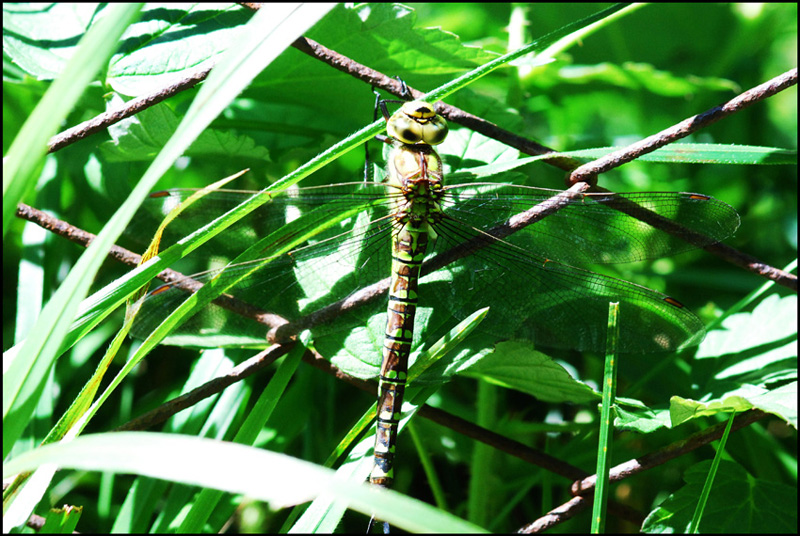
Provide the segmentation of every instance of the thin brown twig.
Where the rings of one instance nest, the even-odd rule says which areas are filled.
[[[762,262],[755,257],[740,251],[722,242],[703,247],[707,251],[713,253],[721,258],[750,272],[773,281],[778,284],[797,292],[798,290],[798,280],[796,275]]]
[[[699,114],[686,119],[662,131],[614,152],[583,165],[573,171],[569,179],[572,184],[579,182],[596,182],[597,175],[608,171],[638,158],[668,144],[673,143],[709,125],[792,86],[796,85],[798,73],[796,67],[766,82],[748,90],[738,95],[725,103]]]
[[[610,473],[610,482],[617,482],[657,466],[717,440],[722,436],[727,423],[723,422],[696,433],[685,439],[677,441],[656,451],[623,463],[612,469]],[[574,497],[533,522],[519,529],[520,533],[539,533],[571,518],[590,506],[596,481],[596,475],[591,475],[573,483],[571,490]],[[733,429],[738,430],[766,417],[767,414],[759,410],[752,410],[735,417]],[[622,505],[609,503],[609,510],[623,507],[627,512],[617,516],[629,520],[638,526],[642,524],[643,518],[636,519],[638,513]]]
[[[113,431],[119,431],[146,430],[164,422],[170,417],[185,409],[191,407],[205,399],[221,392],[229,386],[250,376],[273,363],[280,357],[286,354],[295,346],[296,342],[290,342],[282,345],[274,345],[260,352],[238,365],[228,373],[208,381],[189,392],[176,397],[162,404],[158,407],[127,422]],[[369,382],[352,377],[334,366],[314,350],[308,349],[301,358],[307,363],[335,377],[371,394],[376,395],[376,386],[374,382]]]
[[[580,181],[594,183],[598,175],[674,141],[793,85],[797,83],[797,70],[793,69],[767,82],[745,92],[724,104],[685,120],[653,136],[579,167],[579,163],[573,159],[558,158],[549,159],[544,162],[572,172],[569,179],[572,185]],[[207,76],[208,69],[197,73],[152,95],[132,101],[117,113],[103,114],[55,137],[59,139],[57,148],[65,146],[179,92],[192,87]],[[292,44],[295,48],[341,71],[398,96],[402,96],[402,86],[400,82],[304,37],[300,37]],[[526,154],[537,155],[557,152],[552,149],[502,129],[493,124],[452,106],[438,103],[437,110],[449,120],[460,124],[518,149]],[[717,244],[703,248],[737,266],[797,291],[797,277],[726,245]],[[419,91],[409,87],[415,97],[423,94]],[[364,295],[365,299],[374,299],[375,295],[370,296]]]
[[[291,45],[298,50],[374,87],[379,88],[398,97],[404,97],[404,86],[397,80],[357,62],[306,37],[300,37]],[[553,149],[503,129],[492,123],[454,106],[439,101],[436,105],[436,111],[450,121],[464,126],[533,156],[558,152]],[[567,171],[571,171],[580,165],[579,161],[564,156],[543,160],[546,163]],[[423,92],[408,86],[412,96],[417,99],[422,96]]]
[[[656,135],[576,169],[570,179],[575,180],[589,179],[683,137],[695,131],[796,83],[797,73],[796,69],[746,92],[725,104],[686,120]],[[133,101],[122,111],[105,114],[65,132],[51,140],[51,152],[56,150],[93,133],[183,90],[194,86],[207,75],[207,69],[156,94]],[[766,276],[784,278],[788,281],[793,280],[796,291],[796,277],[782,272],[757,261],[726,246],[719,245],[708,248],[727,251],[731,259],[748,259],[735,263]],[[444,107],[442,113],[452,121],[469,125],[472,129],[502,140],[503,134],[490,135],[492,130],[505,132],[493,125],[451,107]],[[651,467],[658,458],[654,452],[652,459],[646,457],[617,467],[617,479]],[[379,78],[371,78],[375,72],[369,69],[356,76],[374,85],[396,93],[400,90],[393,87],[397,82],[379,73]],[[555,151],[518,136],[519,141],[507,143],[528,154],[542,154]],[[312,51],[313,56],[320,58],[324,47],[302,37],[295,46]],[[353,75],[353,65],[330,59],[330,64]],[[574,169],[574,162],[564,166],[565,160],[552,159],[549,163],[565,169]],[[580,483],[579,489],[584,492],[594,486],[590,477]],[[129,257],[119,251],[112,251],[111,256],[128,263]],[[70,239],[88,243],[91,239],[77,233],[71,234]],[[670,457],[681,455],[685,450],[675,448]],[[641,463],[643,459],[650,461],[651,465]],[[421,414],[427,412],[426,408],[422,408]]]
[[[586,475],[584,471],[552,456],[500,435],[442,410],[425,405],[417,411],[421,416],[451,429],[551,472],[576,481],[572,487],[574,493],[584,495],[593,491],[594,477]],[[176,413],[191,406],[260,370],[291,349],[293,343],[289,342],[264,351],[238,366],[229,374],[212,380],[192,391],[167,402],[161,406],[121,426],[118,430],[146,429],[162,422]],[[611,480],[617,481],[665,462],[717,439],[724,427],[723,423],[647,455],[620,465],[611,471]],[[18,208],[18,214],[78,243],[87,246],[95,236],[25,205]],[[314,352],[309,351],[302,357],[306,362],[365,391],[375,394],[376,388],[374,382],[368,382],[351,377]],[[583,500],[573,500],[520,530],[537,531],[570,518],[587,505]],[[738,417],[734,428],[738,429],[765,416],[759,412],[749,412]],[[114,258],[129,263],[136,261],[139,256],[115,245]],[[611,509],[632,522],[637,522],[635,512],[627,512],[623,505],[609,504]],[[554,198],[543,203],[541,217],[545,217],[559,202]],[[183,278],[182,273],[171,271],[174,277]],[[576,188],[587,188],[586,184],[578,184]]]
[[[21,203],[17,206],[16,213],[17,217],[36,224],[44,229],[84,247],[88,247],[96,237],[95,235],[26,204]],[[136,267],[141,261],[141,256],[119,246],[113,245],[109,251],[108,256],[124,264]]]
[[[582,496],[575,496],[565,503],[551,510],[545,515],[531,523],[522,527],[517,531],[520,533],[538,533],[564,522],[570,519],[591,505],[591,501],[587,498]]]
[[[49,141],[49,152],[54,152],[104,129],[128,117],[132,116],[204,81],[210,72],[211,67],[199,70],[176,82],[154,93],[131,100],[116,110],[99,114],[95,117],[58,134]],[[347,74],[376,87],[398,96],[404,95],[400,82],[321,45],[313,40],[301,36],[291,46]],[[437,110],[449,120],[467,127],[518,149],[526,154],[533,155],[556,153],[555,150],[503,129],[492,123],[451,105],[437,103]],[[570,172],[581,164],[578,161],[564,157],[554,157],[543,162]],[[413,88],[409,88],[416,98],[424,93]]]
[[[570,185],[581,181],[595,184],[597,174],[610,170],[713,123],[796,84],[797,80],[797,69],[793,69],[739,95],[726,103],[683,121],[659,133],[592,162],[582,165],[573,159],[559,158],[548,159],[543,162],[572,172],[569,178]],[[293,45],[297,49],[373,86],[402,97],[402,86],[400,82],[302,36]],[[450,105],[437,102],[437,111],[449,120],[504,143],[530,155],[557,153],[555,150],[504,130],[491,123]],[[797,277],[724,244],[703,247],[708,251],[734,264],[793,290],[797,292]],[[408,87],[415,98],[421,96],[421,91]],[[600,161],[598,168],[591,167]]]
[[[425,405],[418,410],[419,415],[456,432],[462,435],[491,446],[496,449],[511,455],[535,466],[543,468],[555,474],[571,480],[578,480],[587,477],[587,472],[579,468],[539,450],[530,447],[520,442],[501,435],[441,409]]]
[[[614,197],[613,203],[608,205],[650,225],[655,228],[678,237],[685,241],[714,254],[723,259],[735,265],[773,281],[796,292],[798,288],[797,276],[775,267],[763,263],[754,257],[738,250],[721,242],[709,243],[708,237],[685,227],[676,221],[671,220],[620,197]],[[592,192],[612,193],[607,189],[596,186],[592,188]],[[578,182],[578,185],[586,183]]]
[[[162,404],[156,408],[129,421],[113,431],[145,430],[164,422],[170,417],[183,410],[193,406],[201,401],[222,391],[229,386],[250,376],[256,372],[270,365],[293,348],[295,343],[272,346],[236,366],[228,373],[208,381],[194,389]]]
[[[623,463],[610,470],[609,481],[616,482],[627,478],[676,458],[721,438],[727,423],[722,422],[698,432],[686,438],[661,448],[656,451],[632,460]],[[732,431],[736,431],[768,416],[768,414],[758,410],[750,410],[735,417]],[[591,475],[573,484],[571,488],[573,495],[582,495],[593,492],[597,475]]]
[[[579,495],[549,511],[545,515],[518,529],[517,533],[540,533],[572,518],[584,510],[592,506],[592,495]],[[617,518],[630,522],[636,530],[641,527],[646,518],[644,514],[627,505],[609,500],[608,505],[608,513],[613,515]]]
[[[134,99],[114,110],[102,113],[89,120],[79,124],[58,134],[50,139],[48,143],[48,152],[52,153],[103,130],[124,119],[132,116],[169,98],[181,92],[192,88],[206,78],[213,66],[198,70],[184,78],[152,94]]]
[[[97,236],[23,203],[19,203],[16,212],[17,217],[30,221],[52,232],[84,247],[88,247]],[[251,319],[271,329],[290,323],[285,319],[272,313],[267,312],[242,300],[226,294],[222,294],[213,300],[215,304],[243,317]],[[170,269],[165,269],[158,273],[155,277],[174,287],[187,292],[196,292],[202,287],[202,283],[177,271]],[[113,245],[108,254],[112,258],[129,266],[136,267],[141,263],[141,256],[122,247]]]

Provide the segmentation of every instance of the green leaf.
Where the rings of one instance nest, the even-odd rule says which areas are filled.
[[[657,69],[652,64],[628,62],[619,65],[607,62],[590,65],[564,65],[560,62],[546,67],[530,78],[530,83],[538,87],[547,88],[557,85],[571,84],[578,85],[584,84],[603,83],[616,87],[640,91],[642,90],[666,97],[684,97],[704,91],[724,91],[731,92],[740,91],[739,85],[730,80],[720,78],[689,75],[683,76],[668,71]]]
[[[167,103],[160,103],[108,128],[112,140],[101,144],[100,149],[108,162],[125,162],[150,161],[160,150],[177,129],[180,118]],[[269,161],[269,150],[256,144],[250,136],[236,134],[230,131],[209,128],[202,132],[183,154],[188,157],[218,157],[251,159]]]
[[[776,295],[771,295],[758,304],[752,312],[736,314],[724,319],[721,329],[712,330],[700,346],[696,357],[700,359],[735,354],[763,347],[762,351],[719,372],[718,377],[725,378],[735,375],[761,370],[765,367],[782,359],[797,358],[796,340],[797,336],[797,295],[791,295],[782,298]]]
[[[569,372],[547,355],[535,350],[532,344],[520,341],[498,343],[494,352],[463,372],[464,375],[483,380],[503,387],[515,389],[532,395],[541,400],[551,402],[590,403],[600,399],[600,394],[585,384],[573,378]]]
[[[630,411],[623,406],[617,407],[617,416],[615,420],[615,426],[618,430],[633,431],[645,434],[653,432],[670,426],[670,416],[668,410],[653,410],[648,408],[636,411]]]
[[[4,31],[4,54],[29,74],[40,80],[55,80],[64,70],[70,60],[78,51],[80,38],[85,34],[91,25],[97,22],[95,17],[108,15],[96,3],[58,3],[45,7],[33,4],[4,4],[3,9]]]
[[[154,93],[198,71],[209,68],[219,61],[225,51],[240,45],[242,27],[254,17],[251,11],[235,4],[198,3],[194,4],[174,5],[148,4],[140,23],[132,25],[126,33],[124,45],[112,59],[109,65],[107,83],[116,91],[127,96],[140,96]]]
[[[795,533],[797,525],[797,489],[793,487],[757,478],[750,475],[737,463],[723,460],[719,468],[710,497],[699,526],[699,533]],[[658,532],[685,533],[712,462],[704,461],[689,469],[684,476],[686,485],[671,495],[649,514],[642,527],[643,532]]]
[[[72,534],[76,529],[77,524],[81,517],[83,510],[83,506],[66,506],[62,508],[51,508],[45,516],[45,523],[40,529],[43,533],[50,534]]]
[[[748,401],[745,396],[737,395],[734,395],[707,402],[699,402],[685,399],[681,397],[675,396],[671,398],[670,415],[673,427],[694,418],[705,417],[721,413],[742,412],[749,410],[753,407]],[[764,391],[753,387],[749,387],[745,389],[751,396],[761,395]]]
[[[751,408],[756,408],[779,416],[796,428],[797,422],[796,372],[797,368],[797,297],[793,295],[782,298],[776,295],[769,295],[750,313],[739,313],[725,318],[720,328],[710,332],[699,348],[696,358],[706,360],[716,359],[719,366],[705,390],[708,394],[698,401],[679,397],[671,398],[670,413],[673,426],[697,417],[732,411],[741,412]]]
[[[796,429],[798,425],[797,416],[797,381],[770,390],[750,385],[744,385],[740,388],[729,392],[722,396],[711,400],[697,401],[686,399],[676,396],[672,397],[670,407],[670,416],[673,427],[683,423],[694,418],[712,416],[718,413],[743,412],[750,409],[757,409],[774,414],[783,419],[789,424]]]

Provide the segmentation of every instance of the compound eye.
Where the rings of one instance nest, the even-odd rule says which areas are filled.
[[[442,117],[436,114],[426,125],[423,134],[423,141],[430,145],[437,145],[443,142],[447,136],[449,129],[446,120]]]
[[[423,140],[423,126],[414,119],[403,114],[396,114],[390,120],[387,126],[387,130],[389,135],[406,144],[416,144]]]
[[[437,145],[443,142],[448,133],[448,127],[445,119],[436,114],[434,107],[429,103],[422,101],[405,102],[402,107],[390,117],[387,123],[387,131],[390,136],[403,143],[411,145],[418,144]]]

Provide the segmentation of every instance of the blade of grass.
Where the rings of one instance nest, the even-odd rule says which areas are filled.
[[[445,511],[449,510],[444,489],[432,462],[431,457],[422,442],[422,440],[415,424],[412,420],[407,427],[409,434],[414,444],[416,451],[419,456],[422,467],[427,480],[430,486],[434,501],[437,507]]]
[[[707,503],[714,480],[719,468],[720,463],[724,455],[726,443],[731,431],[736,411],[730,413],[731,414],[724,432],[721,438],[704,485],[691,521],[686,533],[697,534],[699,529],[699,524],[702,518],[705,507]]]
[[[101,66],[116,49],[119,38],[138,13],[142,5],[118,5],[109,10],[106,16],[88,31],[64,72],[53,84],[15,139],[4,162],[3,177],[4,237],[7,226],[6,219],[13,216],[17,204],[36,179],[36,171],[43,165],[48,139],[55,131]],[[82,278],[74,276],[70,286],[65,284],[65,291],[53,297],[30,332],[37,336],[26,338],[27,344],[4,360],[3,389],[3,438],[5,458],[27,424],[40,395],[54,358],[45,349],[50,333],[58,333],[58,320],[64,320],[62,314],[74,287],[80,284],[86,289],[93,278],[84,273]],[[98,264],[104,259],[101,254]]]
[[[198,93],[186,116],[129,197],[78,261],[42,313],[33,331],[37,336],[28,338],[3,357],[9,357],[11,364],[4,377],[4,456],[8,454],[26,426],[39,398],[51,366],[62,349],[62,344],[80,300],[84,296],[108,250],[133,216],[137,208],[160,177],[208,125],[258,73],[325,13],[331,5],[302,7],[279,5],[261,11],[242,27],[242,38],[225,54]],[[74,429],[77,435],[121,379],[119,375],[104,394],[90,409]],[[13,519],[27,519],[33,505],[26,503],[19,506]],[[42,495],[50,478],[46,478],[44,485],[35,495]]]
[[[491,502],[493,474],[492,463],[495,456],[494,448],[483,443],[477,443],[473,446],[473,450],[469,466],[470,475],[467,511],[467,520],[480,526],[486,526],[490,518],[490,506]],[[485,381],[479,381],[478,386],[476,405],[477,416],[476,425],[490,429],[495,427],[498,401],[498,388]]]
[[[599,439],[597,459],[595,493],[594,498],[591,533],[596,534],[604,532],[605,526],[607,502],[610,484],[609,479],[610,460],[613,440],[613,423],[614,419],[617,363],[616,358],[619,334],[619,303],[609,302],[609,308],[607,338],[607,348],[605,362]]]
[[[65,412],[49,432],[40,445],[45,445],[62,440],[91,405],[108,368],[115,357],[119,349],[125,341],[146,292],[147,288],[142,286],[136,298],[136,302],[129,304],[124,323],[117,333],[101,359],[94,372]],[[144,261],[157,254],[161,236],[167,225],[189,206],[208,193],[223,186],[238,177],[245,172],[240,172],[217,182],[197,192],[173,210],[167,216],[158,229],[148,249],[143,256]],[[22,486],[31,475],[26,473],[17,476],[14,480],[4,491],[3,496],[4,504],[10,505]]]
[[[232,442],[252,446],[260,432],[271,415],[299,364],[306,347],[298,343],[286,357],[266,387],[262,392],[253,408],[235,436]],[[199,533],[223,496],[224,492],[212,489],[205,489],[200,492],[178,530],[179,533]]]
[[[4,456],[21,434],[39,398],[46,377],[55,359],[62,349],[62,343],[79,304],[88,289],[108,250],[134,215],[137,208],[160,177],[208,125],[254,77],[297,37],[319,19],[330,6],[297,8],[280,5],[261,10],[242,28],[242,39],[225,54],[199,91],[186,116],[129,197],[78,261],[59,289],[45,308],[33,331],[37,336],[27,338],[22,345],[11,353],[13,360],[3,379],[4,421]],[[273,12],[271,8],[282,9],[280,13]],[[119,296],[123,302],[126,296]]]
[[[230,442],[179,435],[142,432],[116,432],[78,437],[73,442],[53,444],[29,451],[4,464],[4,476],[35,469],[42,465],[53,464],[66,468],[136,474],[241,494],[267,502],[276,508],[297,504],[319,496],[334,497],[351,508],[368,515],[376,508],[394,525],[408,531],[425,532],[476,532],[482,529],[427,504],[392,491],[379,489],[362,482],[349,482],[337,477],[333,471],[289,456]]]

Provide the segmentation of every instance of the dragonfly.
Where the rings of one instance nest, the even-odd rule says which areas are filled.
[[[374,485],[389,486],[393,479],[394,452],[410,354],[420,337],[414,318],[421,307],[462,319],[488,304],[489,312],[479,329],[503,338],[527,338],[538,346],[604,352],[608,301],[619,301],[622,313],[618,350],[626,354],[676,351],[699,343],[705,335],[703,323],[676,299],[646,287],[588,270],[586,264],[623,263],[669,256],[722,241],[737,230],[740,217],[730,205],[704,194],[676,192],[574,193],[506,183],[470,181],[448,185],[442,159],[434,148],[448,137],[448,125],[429,102],[411,100],[392,115],[381,105],[388,136],[379,137],[388,147],[386,180],[371,183],[357,182],[291,189],[278,195],[236,227],[230,228],[214,252],[229,259],[246,245],[261,255],[245,262],[215,268],[191,280],[224,277],[236,282],[227,292],[239,299],[294,323],[296,330],[311,326],[315,337],[331,336],[341,346],[351,325],[370,321],[381,297],[384,311],[380,317],[386,327],[382,343],[374,463],[369,479]],[[184,330],[191,335],[212,336],[213,344],[264,341],[264,328],[214,304],[201,311]],[[178,229],[193,229],[251,197],[256,192],[225,190],[210,193],[175,220]],[[134,329],[147,334],[185,295],[174,283],[151,293]],[[178,189],[159,193],[156,201],[175,206],[195,191]],[[346,303],[367,290],[374,289],[360,316],[348,308]],[[312,320],[333,307],[340,315],[332,322],[314,324]],[[354,369],[353,376],[375,376],[374,357],[369,372]]]

